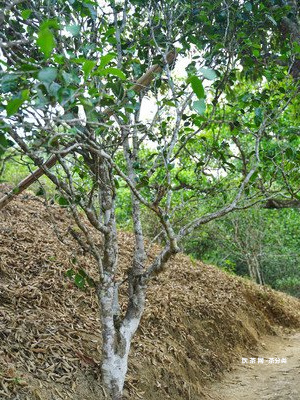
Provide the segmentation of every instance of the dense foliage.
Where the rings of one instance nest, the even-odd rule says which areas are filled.
[[[299,248],[300,244],[299,211],[290,209],[277,210],[255,209],[234,213],[217,222],[212,222],[204,227],[192,237],[186,240],[186,250],[194,257],[216,265],[225,270],[244,276],[250,276],[251,263],[256,262],[261,272],[262,283],[296,296],[300,298],[300,259]]]

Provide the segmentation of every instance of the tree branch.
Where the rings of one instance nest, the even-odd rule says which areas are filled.
[[[46,162],[30,175],[23,180],[11,191],[0,199],[0,210],[8,204],[14,197],[22,192],[32,185],[39,178],[44,175],[45,168],[50,169],[56,164],[58,160],[57,155],[52,155]],[[137,93],[144,89],[148,87],[154,78],[156,74],[162,71],[162,65],[156,64],[147,71],[136,83],[131,89]],[[176,57],[176,51],[172,50],[166,55],[167,62],[171,64],[175,61]],[[108,118],[113,115],[115,111],[111,109],[106,109],[103,114],[103,119]],[[60,153],[64,158],[68,153],[63,150]],[[125,99],[126,102],[126,96]]]

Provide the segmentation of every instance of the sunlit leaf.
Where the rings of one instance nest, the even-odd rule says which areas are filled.
[[[27,10],[22,10],[21,14],[23,19],[25,20],[29,18],[32,12],[32,10],[26,9]]]
[[[125,80],[126,78],[126,74],[125,76],[124,72],[117,68],[111,67],[110,67],[98,72],[100,76],[103,76],[112,75],[118,77],[122,80]]]
[[[43,28],[45,29],[41,29],[38,35],[37,44],[41,51],[45,56],[47,59],[50,56],[56,44],[53,34],[49,28]]]
[[[116,53],[109,53],[105,55],[100,58],[100,62],[99,69],[101,69],[105,67],[110,61],[116,57]]]
[[[82,68],[82,69],[84,73],[84,77],[86,78],[88,77],[95,66],[96,64],[96,62],[91,60],[86,60],[83,65]]]
[[[11,116],[15,114],[19,109],[23,103],[24,101],[24,99],[20,98],[16,98],[14,99],[9,101],[6,107],[7,116]]]
[[[261,52],[257,49],[253,49],[252,52],[255,57],[259,57],[260,53]]]

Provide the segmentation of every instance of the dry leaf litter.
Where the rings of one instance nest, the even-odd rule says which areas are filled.
[[[82,268],[97,280],[97,271],[93,259],[82,251],[67,232],[70,225],[74,225],[66,210],[55,205],[46,206],[41,198],[26,193],[12,201],[0,214],[0,399],[15,400],[50,400],[54,399],[93,400],[105,398],[100,379],[101,341],[97,301],[92,287],[85,291],[79,290],[65,274],[68,269]],[[205,383],[220,377],[221,373],[232,368],[234,361],[248,350],[256,348],[260,336],[267,333],[275,333],[278,326],[293,328],[300,326],[299,300],[225,273],[217,268],[193,261],[181,253],[171,260],[166,271],[154,279],[149,287],[146,309],[132,347],[124,399],[152,400],[169,399],[206,399]],[[133,239],[132,234],[120,231],[119,236],[121,274],[125,274],[130,265],[133,249]],[[153,245],[151,251],[153,257],[159,250],[159,246]],[[95,239],[101,242],[97,232],[93,232]],[[2,185],[2,192],[8,189]]]

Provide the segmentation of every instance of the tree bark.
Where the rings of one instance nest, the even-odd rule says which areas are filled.
[[[269,199],[265,205],[264,204],[263,208],[272,209],[295,208],[300,208],[300,200],[294,199],[284,200],[286,199]]]
[[[259,261],[255,255],[254,257],[250,259],[249,257],[247,260],[247,262],[249,274],[252,280],[257,283],[261,285],[265,284],[264,283],[262,277]]]
[[[144,288],[140,286],[140,290],[136,290],[135,295],[130,299],[127,312],[122,322],[119,327],[117,315],[114,310],[116,284],[110,281],[100,289],[98,295],[101,308],[102,336],[103,340],[102,355],[102,380],[105,390],[112,400],[118,400],[122,399],[123,388],[128,367],[128,358],[131,345],[132,339],[139,325],[142,314],[144,310],[145,300],[145,293]]]

